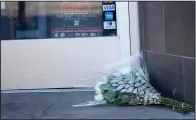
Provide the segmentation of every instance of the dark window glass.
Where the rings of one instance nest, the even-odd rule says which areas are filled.
[[[20,1],[16,2],[3,2],[4,5],[1,9],[0,33],[0,40],[29,39],[35,39],[56,38],[66,38],[85,37],[89,37],[112,36],[117,36],[116,15],[116,7],[115,2],[37,2]]]

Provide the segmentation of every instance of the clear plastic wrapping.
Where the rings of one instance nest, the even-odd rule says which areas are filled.
[[[104,67],[102,71],[98,72],[93,76],[87,78],[84,80],[93,80],[93,78],[100,79],[97,83],[94,88],[95,89],[95,93],[94,100],[87,101],[86,103],[82,103],[77,105],[74,105],[74,107],[81,106],[88,106],[108,104],[112,103],[115,104],[120,104],[121,102],[128,105],[143,104],[148,104],[153,102],[155,101],[145,101],[146,98],[150,96],[153,98],[158,98],[159,94],[149,83],[149,77],[145,61],[141,52],[139,52],[136,54],[131,56],[126,59],[111,64]],[[115,96],[119,96],[126,93],[130,94],[129,99],[129,101],[127,98],[127,102],[122,100],[120,101],[119,99],[119,103],[114,101],[117,101],[117,97]],[[134,100],[130,97],[135,96]],[[133,95],[136,94],[137,96]]]
[[[95,72],[92,76],[82,80],[93,80],[98,79],[98,81],[94,87],[95,92],[94,99],[95,100],[90,100],[84,103],[82,103],[72,106],[75,107],[87,106],[104,105],[108,104],[113,105],[124,105],[128,106],[133,105],[149,105],[154,104],[163,105],[183,113],[193,112],[195,110],[194,106],[190,105],[186,103],[175,100],[161,96],[161,95],[150,83],[149,75],[148,73],[146,64],[142,53],[140,52],[125,59],[109,65],[103,68],[104,69],[99,72]]]

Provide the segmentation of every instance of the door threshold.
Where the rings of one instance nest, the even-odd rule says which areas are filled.
[[[82,91],[94,91],[94,88],[90,87],[71,87],[69,88],[50,88],[36,89],[19,89],[5,90],[1,90],[1,94],[6,93],[32,93],[36,92],[34,93],[39,92],[47,93],[50,92],[67,92]]]

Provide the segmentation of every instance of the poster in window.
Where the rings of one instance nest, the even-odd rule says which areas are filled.
[[[99,36],[103,36],[103,17],[102,6],[102,2],[55,2],[55,6],[53,3],[53,10],[51,14],[50,12],[49,23],[49,28],[50,26],[49,32],[49,36],[50,34],[52,38],[58,38],[77,37],[88,37]]]

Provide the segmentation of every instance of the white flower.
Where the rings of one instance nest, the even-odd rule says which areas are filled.
[[[132,71],[131,67],[125,67],[121,69],[120,72],[122,74],[127,74],[131,71]]]
[[[113,75],[114,76],[116,77],[121,76],[121,73],[119,72],[114,72]]]
[[[98,94],[102,94],[102,90],[100,89],[100,85],[107,83],[103,81],[99,81],[95,86],[94,88],[96,93],[96,94],[100,95]]]
[[[95,90],[96,94],[102,94],[102,90],[98,87],[95,87]]]
[[[104,99],[102,94],[98,94],[100,95],[95,95],[94,98],[96,101],[103,101],[103,99]]]
[[[108,79],[107,76],[102,76],[101,78],[102,82],[106,83],[107,81],[108,83]]]

